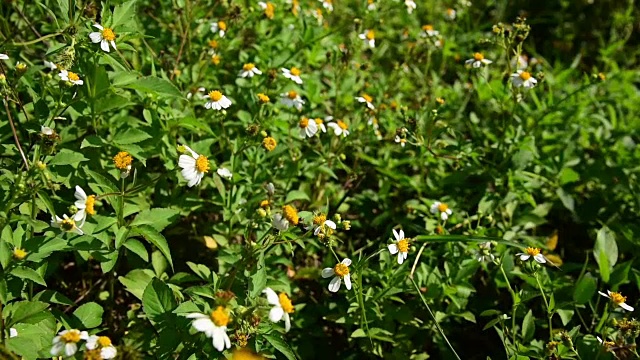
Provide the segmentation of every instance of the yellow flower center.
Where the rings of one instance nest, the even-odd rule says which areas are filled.
[[[85,204],[86,207],[85,210],[89,215],[93,215],[96,213],[95,210],[94,206],[95,206],[96,197],[95,195],[91,195],[87,197]]]
[[[81,339],[81,335],[79,331],[77,330],[71,330],[62,335],[61,336],[61,340],[66,343],[76,343],[80,341]]]
[[[620,293],[616,292],[611,292],[610,295],[611,300],[617,305],[624,303],[625,303],[626,299],[627,298]]]
[[[290,74],[294,76],[299,76],[301,73],[300,69],[296,68],[297,67],[292,67],[290,70]]]
[[[367,40],[374,40],[375,38],[375,32],[372,30],[368,30],[365,35]]]
[[[218,48],[218,44],[217,40],[213,39],[209,41],[208,44],[211,48],[216,49]]]
[[[423,27],[422,25],[422,30],[426,32],[427,31],[433,31],[433,29],[434,29],[432,25],[424,25]]]
[[[342,263],[338,263],[334,268],[334,270],[335,274],[341,278],[349,274],[349,270],[348,266]]]
[[[218,327],[227,326],[230,320],[230,318],[226,311],[224,307],[220,306],[218,306],[215,310],[211,312],[210,317],[213,323]]]
[[[299,122],[299,127],[305,129],[303,128],[307,128],[309,124],[309,119],[305,117],[303,117]]]
[[[206,173],[210,170],[210,165],[207,157],[203,155],[199,155],[197,159],[196,160],[196,168],[198,172],[202,173]]]
[[[473,56],[476,61],[480,61],[484,59],[484,58],[483,54],[482,54],[478,52],[475,52]]]
[[[270,137],[265,137],[262,142],[262,144],[265,149],[269,151],[273,151],[276,148],[277,144],[276,140],[274,138]]]
[[[536,256],[540,254],[540,249],[536,248],[529,247],[525,249],[525,251],[528,255],[532,256]]]
[[[127,170],[129,166],[131,166],[133,159],[129,154],[128,152],[122,151],[115,155],[113,159],[115,165],[117,169],[123,170]]]
[[[214,65],[218,65],[220,63],[221,59],[222,58],[218,55],[214,55],[211,57],[211,61]]]
[[[78,75],[77,74],[72,72],[68,72],[68,77],[69,81],[78,81],[80,79]]]
[[[370,96],[366,94],[362,94],[362,96],[360,96],[366,100],[366,102],[371,103],[373,100],[374,99]]]
[[[256,66],[252,63],[248,63],[243,65],[243,70],[246,71],[250,71],[254,69],[255,67]]]
[[[319,118],[315,118],[315,120],[314,120],[317,125],[321,125],[323,124],[323,120]]]
[[[27,256],[27,252],[23,249],[19,248],[15,248],[13,251],[13,255],[16,259],[21,260],[22,260]]]
[[[227,27],[226,23],[223,21],[219,21],[218,24],[219,29],[223,31],[226,31]]]
[[[296,92],[292,90],[287,93],[288,98],[292,100],[296,99],[298,96],[297,92]]]
[[[291,301],[285,293],[280,293],[279,296],[279,302],[283,310],[287,313],[292,313],[294,312],[294,308]]]
[[[270,201],[267,199],[260,201],[260,207],[262,208],[266,208],[270,206]]]
[[[114,41],[116,36],[114,32],[111,28],[104,28],[102,31],[102,36],[104,40],[110,41]]]
[[[438,210],[441,212],[443,212],[447,211],[449,207],[448,206],[448,205],[444,203],[440,203],[438,206]]]
[[[268,103],[270,100],[268,96],[262,93],[259,93],[257,96],[260,102],[264,103]]]
[[[402,239],[397,242],[397,246],[399,250],[399,252],[407,252],[409,248],[409,243],[407,239]]]
[[[66,231],[70,231],[74,229],[75,225],[75,221],[73,219],[69,218],[63,220],[60,225],[61,228]]]
[[[290,224],[297,225],[299,222],[299,216],[297,211],[293,206],[289,205],[285,205],[283,208],[283,213],[284,217],[288,220]]]
[[[275,5],[272,3],[267,1],[265,10],[264,12],[266,17],[270,19],[273,19],[274,17],[275,9]]]
[[[212,101],[216,102],[222,99],[223,94],[219,91],[217,90],[215,90],[208,93],[209,97]]]
[[[373,4],[374,2],[374,0],[367,0],[368,5],[369,4]]]
[[[104,336],[100,336],[97,341],[100,346],[103,347],[107,347],[111,345],[112,343],[109,337]]]
[[[435,99],[437,100],[436,101],[439,105],[443,105],[445,102],[445,100],[443,98],[439,97]]]
[[[347,124],[341,120],[337,120],[337,125],[343,130],[347,130],[348,128]]]
[[[326,215],[325,215],[321,213],[316,215],[313,218],[313,224],[319,226],[317,225],[322,225],[325,223],[326,219]]]
[[[446,11],[447,15],[452,16],[455,12],[456,11],[451,8],[448,8]]]
[[[531,78],[531,74],[528,72],[525,71],[520,74],[520,78],[524,81],[525,81]]]
[[[322,9],[318,8],[315,10],[315,14],[318,18],[322,18]]]

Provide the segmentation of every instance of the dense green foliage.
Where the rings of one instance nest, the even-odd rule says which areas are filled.
[[[3,102],[0,126],[0,358],[144,359],[149,358],[408,359],[632,359],[640,326],[633,313],[640,295],[639,246],[640,110],[637,23],[639,14],[632,1],[561,1],[551,4],[522,1],[477,1],[303,0],[256,2],[171,0],[87,1],[4,1],[0,6],[0,92]]]

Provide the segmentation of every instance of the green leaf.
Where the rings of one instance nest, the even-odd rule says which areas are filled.
[[[296,200],[300,200],[309,201],[310,199],[308,195],[304,192],[299,190],[293,190],[288,193],[286,198],[285,203],[289,203]]]
[[[586,273],[578,282],[574,290],[573,297],[574,301],[578,304],[586,304],[593,296],[596,292],[597,288],[597,281],[590,273]]]
[[[44,312],[49,306],[49,304],[39,301],[19,301],[8,304],[3,310],[3,315],[5,319],[5,326],[8,328],[17,323],[30,323],[33,321],[40,321],[41,317],[40,314]]]
[[[172,291],[169,286],[162,281],[156,278],[154,278],[147,286],[142,297],[142,302],[144,311],[151,319],[155,319],[160,315],[173,311],[177,307],[177,303]]]
[[[264,254],[262,251],[259,255],[257,266],[257,270],[255,274],[251,278],[251,286],[250,297],[254,297],[258,296],[265,287],[267,283],[267,277],[266,268],[264,260]]]
[[[143,77],[134,82],[129,84],[123,85],[123,87],[132,89],[137,90],[143,92],[155,94],[159,96],[175,97],[182,98],[184,97],[182,93],[169,81],[161,78],[153,77]]]
[[[176,220],[179,214],[179,210],[166,208],[154,208],[152,209],[144,210],[139,213],[130,225],[133,226],[149,225],[158,231],[161,231],[169,225]]]
[[[135,269],[130,272],[124,277],[119,277],[118,279],[126,288],[126,290],[133,294],[138,299],[142,300],[143,294],[146,288],[151,281],[154,277],[153,272],[149,269]]]
[[[136,239],[127,239],[127,240],[124,244],[125,247],[132,252],[140,257],[143,261],[147,262],[149,261],[148,254],[148,253],[145,247],[141,242]]]
[[[141,130],[133,128],[129,128],[123,132],[116,134],[113,138],[114,143],[121,145],[133,144],[136,143],[141,142],[150,138],[152,136]]]
[[[614,233],[609,228],[605,226],[598,231],[597,237],[594,249],[594,253],[595,259],[598,264],[602,280],[608,283],[609,281],[611,269],[615,266],[618,258],[618,249]]]
[[[556,191],[556,195],[559,197],[565,208],[572,212],[574,211],[575,201],[573,197],[569,194],[562,188],[557,188]]]
[[[40,274],[39,274],[34,270],[28,267],[22,266],[17,266],[9,273],[12,275],[24,279],[30,280],[36,283],[41,285],[46,286],[46,283]]]
[[[529,310],[527,314],[525,316],[523,320],[522,327],[522,334],[523,342],[527,343],[532,340],[535,332],[535,324],[532,312],[532,310]]]
[[[561,319],[563,326],[566,326],[569,322],[574,314],[574,310],[560,309],[559,309],[555,312],[557,312]]]
[[[76,309],[73,313],[77,319],[82,325],[85,329],[89,329],[97,327],[101,325],[102,321],[102,316],[104,311],[102,307],[98,304],[94,302],[89,302],[82,305]]]
[[[111,24],[111,28],[115,28],[121,25],[124,25],[131,21],[135,15],[135,4],[138,0],[131,0],[120,4],[122,5],[115,6],[113,13]]]
[[[563,168],[560,173],[559,176],[559,181],[560,185],[563,185],[574,182],[579,181],[581,175],[571,168]]]
[[[67,0],[57,0],[57,2],[60,12],[61,17],[64,21],[68,23],[69,21],[69,1]]]
[[[167,259],[173,271],[173,264],[169,247],[167,242],[163,235],[150,225],[140,225],[132,228],[137,232],[145,238],[149,242],[158,248]]]
[[[263,335],[264,338],[277,350],[284,355],[287,359],[292,360],[296,360],[297,358],[292,350],[287,343],[283,340],[281,335]]]
[[[76,152],[66,149],[62,149],[50,160],[48,164],[53,166],[54,165],[76,165],[84,161],[88,160],[82,153]]]
[[[33,296],[33,300],[37,300],[49,303],[53,303],[65,305],[73,305],[74,303],[69,298],[62,294],[56,291],[50,290],[45,290]]]

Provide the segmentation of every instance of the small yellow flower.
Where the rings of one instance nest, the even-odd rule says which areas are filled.
[[[294,225],[298,225],[299,221],[299,216],[297,211],[293,206],[289,205],[285,205],[282,210],[283,210],[283,215],[286,220],[289,221],[290,224]]]
[[[269,151],[273,151],[276,148],[277,144],[276,140],[272,137],[268,137],[265,137],[262,142],[262,145],[265,149]]]
[[[215,65],[216,65],[220,64],[221,60],[221,57],[218,55],[216,54],[211,57],[211,62]]]
[[[263,93],[258,93],[257,96],[260,102],[264,104],[270,102],[270,98],[265,94]]]
[[[217,49],[219,44],[218,45],[218,41],[214,39],[213,39],[209,41],[208,42],[209,47],[213,49]]]
[[[122,151],[115,155],[113,159],[115,165],[117,169],[124,170],[128,169],[131,166],[133,159],[129,153],[124,151]]]
[[[265,16],[269,19],[273,19],[275,14],[275,5],[271,2],[259,2],[260,7],[264,10],[264,12]]]
[[[15,258],[18,260],[22,260],[27,256],[27,252],[24,249],[20,248],[14,248],[13,253],[14,258]]]

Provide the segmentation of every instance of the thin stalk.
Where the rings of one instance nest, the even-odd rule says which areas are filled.
[[[415,288],[423,303],[427,309],[429,314],[434,322],[436,327],[440,334],[444,339],[449,348],[452,352],[456,358],[456,359],[461,360],[461,359],[449,341],[436,319],[428,304],[424,298],[421,292],[419,287],[413,278],[409,278],[413,284]]]
[[[550,307],[543,289],[538,276],[539,275],[535,274],[535,278],[542,296],[544,301],[547,312],[548,325],[549,329],[549,341],[553,341],[553,336],[552,317],[552,313]]]
[[[509,292],[512,298],[513,303],[512,308],[512,317],[511,315],[512,323],[511,330],[512,340],[512,344],[514,348],[514,356],[517,352],[517,348],[518,348],[516,340],[515,322],[516,320],[516,312],[519,302],[515,292],[512,287],[505,272],[501,262],[499,267],[504,278],[507,284]]]

